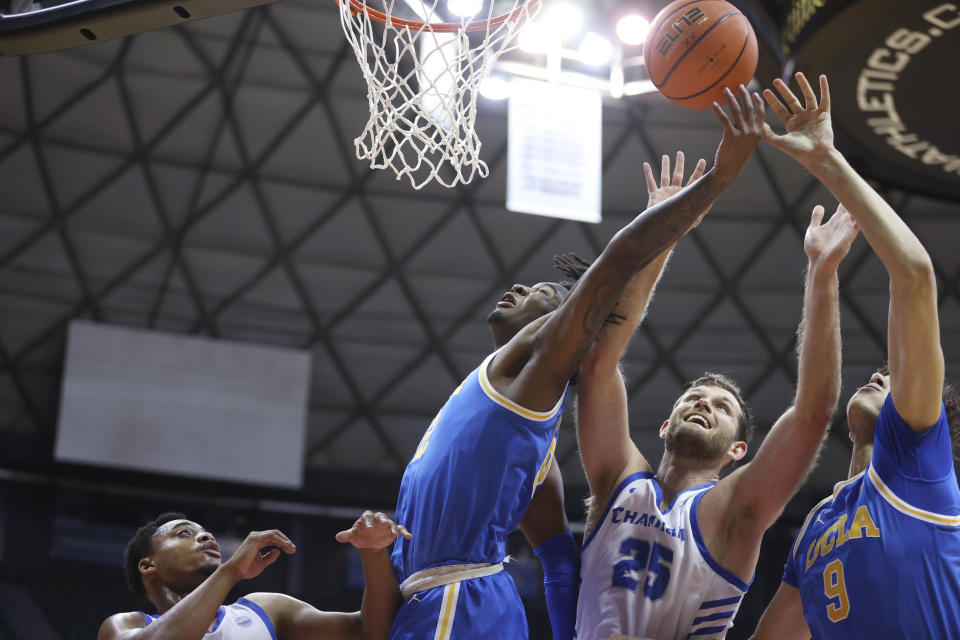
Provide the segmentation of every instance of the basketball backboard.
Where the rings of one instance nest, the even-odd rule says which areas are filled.
[[[60,50],[107,40],[270,3],[274,0],[101,0],[0,0],[0,55],[22,55]]]

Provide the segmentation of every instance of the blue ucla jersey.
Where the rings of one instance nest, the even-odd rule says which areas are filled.
[[[486,370],[496,353],[489,355],[455,390],[426,431],[403,476],[395,520],[413,532],[413,539],[397,538],[391,559],[400,581],[421,570],[440,565],[502,562],[506,553],[506,538],[518,525],[534,493],[549,472],[567,391],[549,412],[534,412],[521,407],[498,393],[487,380]]]
[[[956,638],[960,632],[960,492],[953,466],[950,433],[944,410],[937,424],[921,434],[914,433],[896,412],[891,394],[885,401],[876,424],[872,462],[865,472],[836,486],[834,492],[811,511],[797,537],[785,567],[783,581],[800,590],[804,617],[814,638],[931,638]]]

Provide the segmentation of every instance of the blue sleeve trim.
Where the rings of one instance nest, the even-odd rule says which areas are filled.
[[[701,628],[691,633],[686,637],[698,636],[703,635],[710,635],[722,632],[726,629],[726,626],[720,626],[716,627]]]
[[[277,636],[271,620],[264,610],[257,604],[245,598],[239,598],[236,602],[249,609],[260,617],[270,634],[272,640],[277,640]]]
[[[218,610],[216,619],[213,628],[209,633],[215,632],[219,627],[223,620],[225,616],[226,612],[225,608],[221,606]]]
[[[630,483],[641,478],[653,478],[653,472],[635,472],[624,479],[617,487],[611,496],[601,516],[596,522],[593,530],[583,543],[581,550],[581,554],[585,552],[589,544],[593,539],[601,527],[607,516],[613,503],[626,486]]]
[[[717,563],[712,557],[707,549],[702,537],[698,522],[698,509],[699,503],[702,498],[708,491],[703,491],[694,498],[691,507],[691,523],[695,542],[701,554],[711,568],[732,585],[744,592],[749,589],[750,583],[745,582],[737,576]]]
[[[710,482],[680,492],[675,496],[666,510],[661,512],[664,516],[670,512],[680,496],[688,492],[695,491],[712,486],[717,482]],[[659,484],[654,481],[657,488],[658,508],[659,510],[659,504],[662,499],[661,490]]]
[[[692,624],[695,626],[703,622],[720,620],[734,616],[735,610],[728,610],[730,611],[720,612],[695,618]]]
[[[742,595],[723,599],[703,602],[699,608],[704,609],[714,608],[723,606],[734,605],[742,600],[743,596]]]
[[[141,611],[140,613],[144,616],[145,620],[145,627],[152,623],[155,619],[154,617],[146,613]]]

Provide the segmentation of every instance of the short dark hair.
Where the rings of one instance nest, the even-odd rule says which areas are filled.
[[[754,418],[751,409],[743,398],[741,390],[731,378],[719,373],[707,372],[687,385],[685,391],[698,386],[711,386],[720,388],[729,392],[736,400],[740,409],[740,415],[737,426],[736,439],[749,445],[754,433]]]
[[[153,549],[153,537],[161,525],[174,520],[187,520],[186,516],[179,512],[165,512],[139,528],[127,545],[124,555],[124,574],[129,589],[139,600],[148,601],[146,592],[138,566],[141,559],[151,553]]]

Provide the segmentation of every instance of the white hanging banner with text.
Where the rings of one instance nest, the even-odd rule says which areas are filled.
[[[549,83],[514,79],[511,84],[509,104],[507,208],[511,211],[564,218],[595,223],[601,220],[602,118],[601,95],[596,91],[557,86]]]

